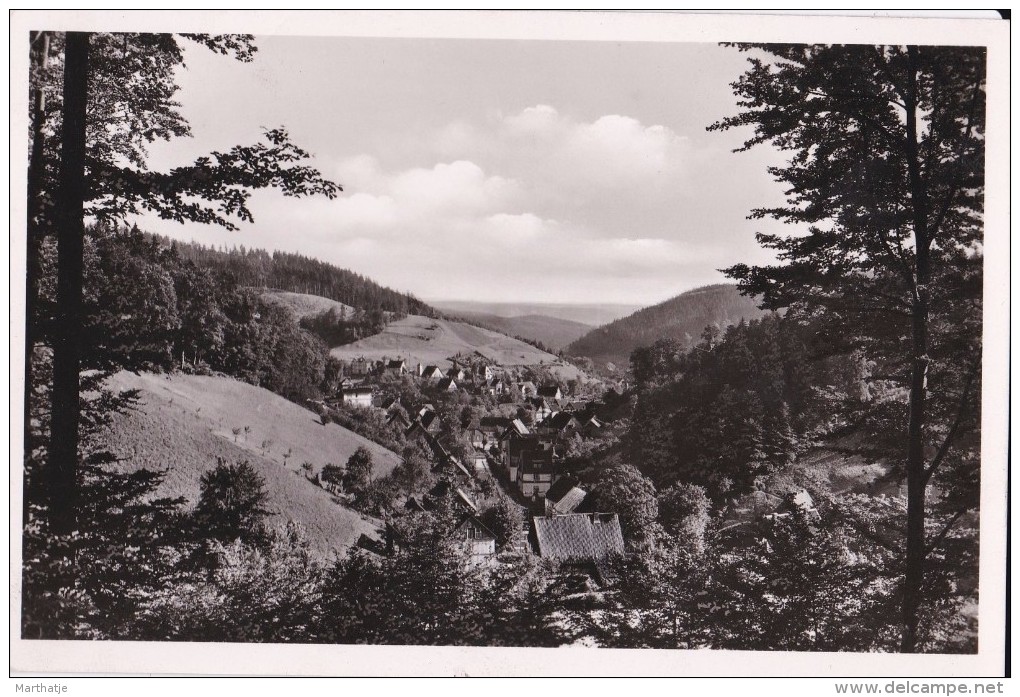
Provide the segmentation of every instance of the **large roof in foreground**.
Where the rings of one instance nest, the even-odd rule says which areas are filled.
[[[624,544],[618,516],[614,513],[594,513],[592,514],[572,514],[533,518],[533,527],[538,553],[544,558],[550,558],[562,561],[581,562],[599,561],[615,555],[624,554]]]

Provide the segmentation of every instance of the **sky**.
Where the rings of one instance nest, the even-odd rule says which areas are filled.
[[[691,288],[726,280],[720,269],[738,262],[761,263],[771,259],[755,242],[754,232],[780,230],[775,222],[746,220],[751,208],[780,204],[783,190],[765,172],[780,156],[767,147],[736,154],[748,131],[707,132],[706,126],[738,110],[729,85],[746,68],[746,54],[714,44],[629,42],[372,38],[258,37],[255,62],[241,63],[189,46],[177,96],[194,137],[152,146],[150,165],[158,169],[185,163],[209,151],[259,140],[262,128],[286,126],[294,142],[314,155],[311,164],[345,188],[338,200],[285,198],[274,192],[256,192],[251,201],[255,222],[234,233],[207,226],[141,219],[140,227],[181,239],[303,253],[361,273],[385,285],[430,300],[475,300],[493,302],[610,303],[654,304]]]

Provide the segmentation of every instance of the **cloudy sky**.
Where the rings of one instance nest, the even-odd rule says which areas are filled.
[[[729,85],[743,70],[747,56],[713,44],[690,44],[483,40],[259,37],[255,63],[240,64],[197,47],[188,49],[179,97],[195,137],[152,148],[153,167],[182,164],[205,152],[259,139],[261,127],[287,126],[295,142],[315,155],[314,165],[345,188],[338,200],[287,199],[267,191],[252,198],[256,222],[237,232],[147,220],[142,227],[184,239],[301,252],[362,273],[384,284],[427,298],[495,301],[655,303],[693,287],[724,280],[718,269],[739,261],[767,261],[753,239],[755,230],[774,229],[774,223],[745,220],[750,208],[780,202],[781,190],[764,172],[777,155],[765,149],[734,155],[746,132],[707,132],[705,126],[737,110]]]

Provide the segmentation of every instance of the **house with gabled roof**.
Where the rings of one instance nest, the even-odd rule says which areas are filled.
[[[407,371],[407,364],[405,360],[401,359],[396,359],[394,360],[389,360],[385,367],[385,372],[392,376],[398,377],[405,374]]]
[[[475,515],[478,511],[477,505],[462,488],[454,485],[447,476],[438,481],[428,493],[423,504],[428,509],[434,508],[436,502],[446,497],[451,497],[452,504],[457,510],[470,515]]]
[[[519,419],[513,419],[507,427],[503,431],[498,438],[498,442],[505,458],[509,459],[509,454],[510,446],[514,439],[518,439],[522,437],[527,436],[531,433],[527,426]],[[511,480],[515,476],[511,473]]]
[[[350,361],[346,366],[346,373],[352,376],[366,376],[370,371],[372,366],[370,361],[363,357],[359,357]]]
[[[529,398],[537,396],[537,389],[534,383],[530,381],[525,381],[517,384],[523,398]]]
[[[406,432],[411,425],[410,421],[405,413],[402,409],[393,409],[386,418],[386,422],[391,428],[400,430]]]
[[[604,427],[604,423],[594,415],[580,423],[580,431],[587,437],[596,436]]]
[[[371,407],[373,402],[374,394],[374,389],[369,386],[354,386],[340,390],[343,403],[351,406],[366,407]]]
[[[453,534],[471,557],[473,561],[478,561],[496,554],[496,536],[481,520],[477,515],[469,514],[464,516],[454,529]]]
[[[511,420],[509,424],[500,437],[501,442],[515,436],[529,435],[530,431],[526,425],[519,419],[516,418]]]
[[[456,392],[458,388],[455,379],[448,377],[444,377],[438,381],[436,386],[439,391]]]
[[[560,461],[552,444],[536,436],[526,441],[522,440],[515,443],[519,448],[519,452],[515,452],[516,448],[511,448],[508,463],[511,470],[515,472],[517,485],[522,495],[534,499],[543,498],[560,474]]]
[[[442,428],[442,422],[435,410],[424,408],[419,413],[418,420],[426,431],[431,434],[437,433]]]
[[[536,430],[545,433],[566,436],[578,431],[580,428],[580,424],[574,415],[569,412],[560,411],[549,415],[542,422],[537,425]]]
[[[554,383],[544,385],[537,389],[537,396],[545,398],[545,399],[558,400],[562,399],[563,395],[559,386]]]
[[[438,367],[434,365],[429,365],[424,368],[421,374],[422,379],[431,382],[437,382],[445,377],[444,376],[443,371]]]
[[[406,429],[404,433],[405,438],[408,442],[419,441],[429,442],[427,441],[433,437],[429,433],[417,418]]]
[[[479,419],[477,428],[484,433],[485,433],[489,440],[498,441],[500,436],[511,423],[512,419],[508,417],[500,416],[493,416],[484,416]]]
[[[534,408],[534,418],[536,423],[540,422],[547,418],[556,411],[551,403],[545,398],[540,397],[531,401],[531,403]]]
[[[572,477],[561,477],[550,487],[545,496],[545,516],[570,514],[578,511],[587,497],[587,492],[578,486],[578,481]]]
[[[596,564],[624,554],[625,550],[622,532],[617,513],[573,513],[568,515],[539,516],[533,517],[531,523],[531,540],[535,551],[540,557],[570,564]]]

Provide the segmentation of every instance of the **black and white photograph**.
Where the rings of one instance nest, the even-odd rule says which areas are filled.
[[[667,12],[22,12],[11,13],[11,669],[25,672],[373,675],[1001,675],[1007,671],[1008,109],[1008,20],[695,15]]]

